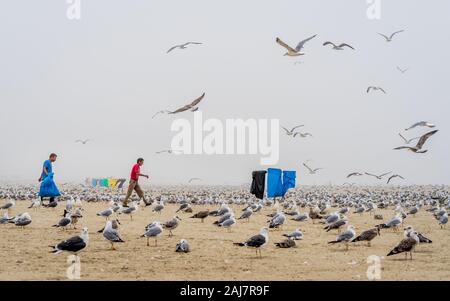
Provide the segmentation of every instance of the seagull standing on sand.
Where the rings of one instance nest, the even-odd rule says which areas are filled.
[[[246,208],[244,212],[242,214],[238,219],[247,219],[248,222],[250,218],[253,213],[253,209],[252,211],[251,207],[247,207],[249,208]]]
[[[277,36],[276,41],[276,42],[287,50],[287,52],[283,55],[285,56],[289,56],[293,57],[303,55],[305,54],[300,52],[304,47],[305,43],[317,36],[318,35],[314,35],[310,37],[299,42],[295,48],[295,49],[291,47],[284,42],[279,38]]]
[[[27,212],[17,215],[12,221],[11,219],[10,223],[15,223],[15,226],[18,226],[22,228],[22,229],[26,226],[30,224],[32,221],[32,219],[29,213]]]
[[[375,237],[380,235],[380,230],[377,226],[376,228],[370,229],[363,232],[358,236],[351,241],[352,242],[367,241],[369,247],[371,246],[371,242]]]
[[[259,234],[253,236],[246,241],[242,243],[234,243],[234,245],[243,246],[253,248],[255,248],[256,252],[257,255],[259,251],[260,258],[262,258],[261,249],[262,248],[268,244],[269,239],[268,235],[269,229],[266,227],[261,228],[261,229]]]
[[[404,229],[404,237],[406,238],[411,237],[411,233],[416,232],[416,234],[419,240],[419,243],[433,243],[431,242],[433,241],[426,237],[422,234],[414,230],[415,229],[411,226],[409,226]]]
[[[173,236],[172,230],[174,230],[179,226],[179,222],[182,220],[177,216],[174,216],[172,219],[162,224],[162,227],[167,230],[169,230],[169,236]]]
[[[405,253],[405,260],[407,259],[407,255],[409,251],[411,260],[412,260],[412,251],[417,244],[419,243],[419,239],[417,235],[417,232],[413,231],[408,235],[410,236],[404,239],[392,250],[387,254],[387,256],[391,256],[396,254]]]
[[[78,252],[82,250],[87,246],[89,241],[89,237],[88,228],[83,228],[81,234],[70,238],[61,242],[55,246],[49,246],[55,249],[50,253],[58,254],[64,251],[77,254]]]
[[[417,144],[413,147],[407,146],[403,146],[395,148],[393,149],[395,150],[399,150],[406,149],[412,152],[417,153],[425,153],[429,150],[422,150],[422,148],[426,141],[432,136],[438,132],[438,130],[434,130],[434,131],[429,132],[420,137],[420,138]]]
[[[176,45],[170,48],[166,53],[169,53],[175,49],[183,49],[181,50],[187,49],[187,46],[190,45],[200,45],[203,43],[197,42],[187,42],[183,44]]]
[[[177,252],[186,253],[190,252],[190,247],[187,240],[183,239],[181,239],[177,244],[175,250]]]
[[[155,240],[155,248],[157,245],[157,237],[161,235],[163,233],[163,229],[160,223],[158,222],[153,222],[146,230],[146,232],[140,237],[146,237],[147,239],[147,246],[149,246],[149,240],[152,236]]]
[[[65,231],[70,226],[72,221],[70,212],[69,212],[66,210],[64,210],[63,218],[56,224],[51,227],[63,228]]]
[[[302,240],[303,238],[303,233],[301,229],[299,228],[297,229],[292,232],[288,234],[283,234],[283,236],[296,240]]]
[[[356,235],[354,226],[350,225],[346,228],[348,229],[336,237],[337,238],[333,241],[328,242],[328,244],[344,243],[346,244],[346,248],[348,251],[348,243],[352,241],[355,237]]]
[[[105,227],[102,234],[104,238],[104,239],[108,240],[111,244],[111,250],[116,250],[114,247],[114,243],[123,243],[124,241],[120,236],[118,230],[118,224],[116,220],[111,221],[107,220]]]

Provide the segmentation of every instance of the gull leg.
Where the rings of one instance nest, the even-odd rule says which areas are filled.
[[[147,246],[149,246],[149,237],[147,237]]]

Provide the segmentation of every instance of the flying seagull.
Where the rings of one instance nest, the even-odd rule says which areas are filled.
[[[403,69],[398,66],[396,67],[398,71],[399,71],[403,74],[407,72],[410,68]]]
[[[89,139],[83,140],[79,139],[74,142],[76,143],[82,143],[84,145],[88,142],[92,140]]]
[[[391,42],[394,36],[399,33],[404,32],[404,30],[400,30],[398,31],[397,31],[393,33],[389,36],[386,35],[381,33],[378,33],[379,35],[385,38],[386,42]]]
[[[176,45],[170,48],[167,52],[168,53],[177,48],[182,49],[187,49],[187,46],[190,45],[200,45],[203,43],[197,42],[187,42],[183,44]]]
[[[372,173],[365,172],[366,175],[372,176],[380,180],[385,176],[391,173],[392,173],[392,171],[390,172],[384,173],[380,175],[370,174]]]
[[[197,178],[193,178],[189,179],[188,183],[192,183],[194,181],[200,181],[203,179]]]
[[[295,49],[291,47],[284,42],[279,38],[277,36],[276,41],[276,42],[287,50],[287,52],[283,55],[286,56],[291,56],[293,57],[303,55],[305,54],[300,52],[304,47],[305,43],[317,36],[318,35],[314,35],[312,36],[299,42],[295,48]]]
[[[400,175],[396,174],[395,174],[391,176],[390,176],[387,182],[388,185],[392,179],[397,177],[403,179],[405,178]]]
[[[385,95],[386,93],[386,91],[381,87],[373,86],[369,86],[366,91],[367,91],[368,94],[371,90],[376,91],[382,91]]]
[[[394,149],[394,150],[398,150],[407,149],[415,153],[425,153],[429,150],[422,150],[422,148],[426,141],[433,135],[438,132],[438,130],[434,130],[434,131],[429,132],[420,137],[419,141],[418,142],[415,147],[403,146],[395,148]]]
[[[242,243],[234,243],[234,245],[243,246],[248,247],[255,248],[256,252],[257,255],[259,250],[259,253],[261,259],[262,257],[261,252],[261,248],[265,246],[268,242],[268,231],[269,231],[267,227],[263,227],[260,231],[260,234],[255,235],[250,238],[246,241]]]
[[[88,230],[87,228],[83,228],[81,234],[70,238],[61,242],[55,246],[49,246],[55,249],[50,253],[58,254],[64,251],[70,252],[75,254],[82,250],[87,246],[89,239],[89,235]]]
[[[413,141],[419,139],[420,139],[420,137],[416,137],[411,139],[407,139],[400,133],[399,132],[399,136],[404,140],[405,144],[409,144]]]
[[[348,173],[347,178],[349,178],[353,176],[363,176],[363,174],[359,172],[353,172],[349,174]]]
[[[328,41],[324,43],[323,46],[331,45],[334,47],[331,49],[338,50],[344,50],[344,47],[347,47],[352,49],[355,50],[351,45],[344,43],[340,43],[342,44],[336,45],[335,43]]]
[[[282,126],[282,129],[285,130],[287,136],[291,136],[295,137],[295,134],[298,132],[295,132],[296,129],[305,126],[303,125],[300,125],[296,126],[289,130],[286,128]]]
[[[169,149],[167,150],[165,150],[157,151],[156,154],[166,153],[171,154],[175,153],[176,155],[177,153],[180,154],[183,152],[179,150],[175,150]]]
[[[429,127],[430,128],[434,128],[435,126],[435,125],[426,121],[420,121],[416,123],[409,127],[410,128],[405,129],[405,131],[407,131],[419,126]]]
[[[294,139],[296,136],[300,136],[301,138],[312,137],[314,136],[312,134],[307,132],[303,133],[299,132],[297,132],[293,134]]]
[[[194,111],[199,108],[195,107],[200,103],[205,96],[205,93],[202,94],[202,95],[190,103],[174,111],[168,111],[168,114],[175,114],[189,110]]]
[[[316,174],[317,171],[322,169],[324,168],[317,168],[313,169],[311,168],[307,165],[305,164],[307,163],[302,163],[304,164],[302,165],[308,169],[310,174]]]

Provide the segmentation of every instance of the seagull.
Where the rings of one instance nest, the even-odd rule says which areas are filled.
[[[194,181],[202,181],[202,179],[198,178],[193,178],[189,179],[188,183],[192,183]]]
[[[380,180],[382,180],[383,177],[391,173],[392,173],[392,171],[390,172],[384,173],[380,175],[370,174],[372,173],[365,172],[366,175],[372,176]]]
[[[0,224],[5,224],[9,223],[12,219],[9,217],[8,213],[3,213],[5,214],[1,217],[0,218]]]
[[[334,229],[337,229],[339,233],[340,232],[340,228],[343,226],[348,224],[348,221],[344,219],[340,219],[335,222],[328,225],[329,226],[324,227],[324,231],[325,229],[327,233],[328,232]]]
[[[292,232],[288,234],[283,234],[283,236],[290,238],[294,240],[302,240],[303,238],[303,233],[301,229],[299,228],[297,229]]]
[[[429,132],[420,137],[419,141],[418,142],[415,147],[403,146],[395,148],[393,149],[395,150],[399,150],[406,149],[411,151],[415,153],[425,153],[429,150],[422,150],[422,148],[426,141],[433,135],[438,132],[438,130],[434,130],[434,131]]]
[[[28,208],[28,209],[32,208],[36,208],[34,209],[37,210],[37,208],[41,207],[42,203],[41,204],[41,200],[38,196],[36,199],[32,201],[32,202]]]
[[[0,207],[1,210],[6,210],[10,211],[15,205],[15,201],[12,199],[11,199],[7,201],[4,205]]]
[[[182,239],[177,243],[175,251],[178,252],[186,253],[190,252],[190,247],[187,240],[183,239]]]
[[[152,210],[152,212],[156,212],[160,214],[161,214],[162,211],[165,207],[163,202],[161,201],[159,201],[159,202],[155,204]]]
[[[169,236],[173,236],[172,231],[172,230],[176,229],[179,225],[179,223],[181,220],[178,216],[174,216],[172,219],[162,224],[162,227],[165,229],[169,230]]]
[[[78,219],[79,219],[83,217],[82,215],[81,208],[78,208],[76,209],[74,214],[71,214],[71,224],[73,225],[74,229],[76,229],[76,225],[78,221]]]
[[[76,143],[80,143],[84,145],[88,143],[86,142],[92,141],[89,139],[83,140],[79,139],[74,142]]]
[[[380,230],[377,226],[376,228],[370,229],[363,232],[358,236],[351,241],[352,242],[367,241],[369,248],[371,245],[371,241],[378,235],[379,237],[380,233]]]
[[[146,237],[147,239],[147,246],[149,246],[149,239],[150,237],[154,237],[155,241],[155,248],[157,245],[157,237],[162,234],[163,230],[163,229],[160,223],[159,222],[155,222],[151,224],[151,226],[146,229],[146,232],[140,237]]]
[[[111,250],[116,250],[114,247],[114,243],[123,243],[124,241],[120,236],[118,230],[118,223],[116,220],[110,221],[108,220],[104,228],[102,235],[103,235],[104,239],[108,240],[111,244]]]
[[[417,232],[414,231],[410,233],[408,238],[403,239],[396,247],[387,254],[387,256],[390,256],[401,253],[405,252],[405,261],[407,258],[407,254],[409,251],[411,260],[412,260],[412,251],[415,246],[419,243],[419,239],[417,235]]]
[[[296,136],[300,136],[301,138],[312,137],[314,136],[312,134],[307,132],[303,133],[299,132],[297,132],[293,134],[294,139]]]
[[[177,48],[182,49],[187,49],[187,46],[190,45],[200,45],[203,43],[197,42],[187,42],[183,44],[176,45],[170,48],[166,53],[168,53]]]
[[[403,69],[398,66],[396,67],[398,71],[399,71],[403,74],[407,72],[410,68]]]
[[[344,50],[344,47],[347,47],[352,49],[355,50],[351,45],[344,43],[342,43],[338,45],[334,44],[333,42],[328,41],[324,43],[323,46],[331,45],[334,47],[331,49],[338,50]]]
[[[310,174],[316,174],[316,172],[323,169],[324,168],[317,168],[313,169],[309,167],[309,166],[304,163],[303,162],[303,166],[307,168],[308,169]]]
[[[202,95],[193,101],[189,104],[182,107],[174,111],[168,111],[168,114],[175,114],[183,112],[188,110],[192,110],[196,108],[196,107],[202,100],[205,97],[205,93],[202,94]]]
[[[409,127],[410,128],[405,129],[405,131],[407,131],[419,126],[430,127],[428,128],[433,128],[437,125],[435,125],[429,122],[425,121],[420,121],[418,122],[417,122]]]
[[[387,182],[388,185],[389,183],[392,179],[397,177],[403,179],[404,181],[404,177],[400,176],[402,175],[395,174],[391,176],[390,176]]]
[[[220,227],[221,227],[225,228],[229,230],[236,224],[236,220],[233,215],[231,217],[222,222],[217,225]]]
[[[419,243],[433,243],[431,242],[433,241],[426,237],[422,234],[414,230],[412,226],[407,226],[409,227],[404,228],[404,237],[406,238],[411,237],[411,233],[416,232],[417,234],[418,240],[419,238]]]
[[[197,213],[190,217],[193,218],[197,218],[201,219],[202,223],[203,223],[205,218],[208,217],[209,213],[209,210],[205,210],[207,211],[201,211]]]
[[[186,212],[187,209],[190,208],[190,204],[188,203],[184,203],[180,205],[179,209],[175,211],[176,213],[180,211],[182,211]]]
[[[275,243],[275,246],[279,248],[289,248],[296,247],[296,244],[294,240],[290,238],[288,238],[281,242],[277,243]]]
[[[295,49],[291,47],[284,42],[279,38],[277,36],[276,41],[276,42],[287,50],[287,52],[283,55],[285,56],[289,56],[293,57],[303,55],[305,54],[300,52],[304,47],[305,43],[317,36],[318,35],[314,35],[312,36],[299,42],[295,48]]]
[[[68,229],[66,228],[70,226],[72,221],[70,212],[69,212],[66,210],[64,210],[63,218],[56,224],[51,227],[53,227],[62,228],[66,230]]]
[[[353,176],[362,176],[365,174],[358,172],[353,172],[349,174],[348,173],[347,178],[349,178]]]
[[[162,114],[170,112],[166,110],[163,110],[156,112],[152,117],[153,120],[158,114]]]
[[[18,215],[8,222],[13,223],[17,226],[21,227],[22,229],[27,225],[29,225],[32,221],[32,219],[29,213],[27,212],[26,212]]]
[[[411,139],[407,139],[400,133],[399,132],[399,136],[404,140],[405,144],[409,144],[413,141],[419,139],[420,139],[420,137],[416,137]]]
[[[395,230],[397,230],[399,225],[403,223],[403,219],[400,214],[397,214],[396,216],[386,223],[378,225],[375,227],[382,228],[392,228]]]
[[[183,152],[179,150],[175,150],[169,149],[167,150],[165,150],[157,151],[156,154],[166,153],[171,154],[180,154]]]
[[[394,36],[399,33],[404,32],[404,30],[400,30],[398,31],[397,31],[393,33],[389,36],[386,35],[381,33],[378,33],[379,35],[385,38],[386,42],[391,42]]]
[[[448,215],[445,211],[445,213],[439,217],[439,224],[441,228],[441,229],[445,228],[445,226],[448,222]]]
[[[286,219],[285,215],[281,212],[280,213],[276,215],[271,219],[269,224],[269,228],[276,228],[281,227],[284,223]]]
[[[336,237],[337,238],[333,241],[328,242],[328,244],[333,244],[345,242],[346,243],[347,251],[348,249],[348,242],[350,242],[354,239],[356,235],[354,226],[350,225],[346,228],[348,229]]]
[[[61,242],[55,246],[49,246],[55,249],[50,253],[58,254],[64,251],[65,251],[77,254],[78,252],[82,250],[87,246],[89,241],[89,237],[88,228],[83,228],[80,235],[72,237],[66,240]]]
[[[114,212],[112,208],[109,208],[107,209],[97,213],[96,215],[99,216],[105,217],[107,221],[109,218]]]
[[[382,91],[385,95],[386,93],[386,92],[382,87],[374,86],[369,86],[366,91],[367,91],[368,94],[371,90],[376,91]]]
[[[240,220],[241,219],[247,219],[248,222],[250,218],[253,213],[253,209],[252,211],[251,207],[246,208],[245,210],[238,219]]]
[[[282,127],[285,131],[287,136],[291,136],[295,137],[295,134],[298,132],[295,132],[296,129],[300,127],[302,127],[305,125],[299,125],[294,127],[290,130],[286,129],[288,128]]]
[[[130,215],[130,219],[132,220],[132,218],[133,214],[137,211],[139,207],[136,204],[136,202],[132,202],[130,206],[128,207],[123,208],[119,213],[120,214],[126,214]]]
[[[262,247],[266,246],[269,240],[268,235],[268,231],[270,230],[266,227],[261,228],[261,229],[259,234],[253,236],[246,241],[242,243],[234,243],[234,245],[243,246],[248,247],[255,248],[256,252],[257,255],[259,250],[259,252],[260,258],[262,258],[261,249]]]
[[[306,214],[299,214],[295,216],[290,220],[292,220],[300,222],[307,221],[309,219],[309,215],[305,213]]]

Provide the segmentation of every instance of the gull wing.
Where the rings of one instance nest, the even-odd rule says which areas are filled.
[[[421,149],[425,143],[428,139],[429,138],[433,135],[438,132],[438,130],[434,130],[434,131],[429,132],[420,137],[420,138],[416,146],[417,149]]]
[[[288,52],[297,52],[297,51],[285,43],[280,39],[277,36],[276,41],[277,43],[288,50]]]

